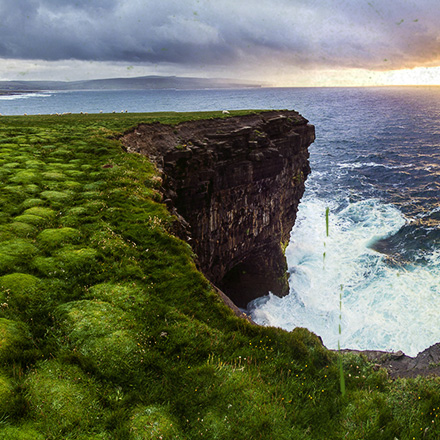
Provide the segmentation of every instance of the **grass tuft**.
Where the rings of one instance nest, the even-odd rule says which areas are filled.
[[[12,399],[13,393],[13,387],[10,380],[2,374],[0,372],[0,414],[8,413],[10,409],[9,403]],[[1,431],[1,424],[0,429]]]
[[[14,426],[7,425],[3,427],[0,427],[0,440],[44,440],[48,437],[46,437],[35,429],[34,429],[33,425],[26,423],[18,427]]]
[[[176,420],[171,415],[165,407],[150,406],[148,407],[144,407],[136,408],[133,414],[130,418],[129,427],[129,431],[133,440],[161,439],[165,440],[180,439],[185,438],[180,431]]]
[[[27,376],[26,383],[27,395],[30,407],[31,417],[35,422],[40,430],[51,438],[61,438],[63,433],[87,431],[93,426],[99,425],[103,417],[103,410],[99,402],[96,392],[96,385],[91,378],[82,371],[78,366],[65,364],[53,360],[39,362],[33,371]]]
[[[54,248],[70,243],[76,243],[80,241],[81,235],[80,231],[76,229],[67,227],[52,229],[45,229],[38,235],[37,239],[41,245],[46,248]]]
[[[23,215],[33,215],[41,217],[47,219],[51,219],[55,217],[56,213],[53,209],[42,207],[36,206],[26,209],[23,213]]]
[[[39,227],[45,224],[47,220],[43,217],[36,215],[28,214],[24,214],[22,215],[16,216],[14,220],[17,222],[25,223],[31,225]]]
[[[4,318],[0,318],[0,366],[5,362],[19,358],[23,350],[29,347],[30,343],[30,335],[29,331],[23,323],[10,320]]]
[[[83,356],[88,364],[94,369],[95,373],[104,377],[124,379],[131,384],[141,380],[145,351],[140,345],[136,322],[131,315],[116,307],[106,302],[83,300],[83,301],[68,303],[58,308],[57,312],[60,316],[60,323],[63,333],[67,339],[72,344],[72,348]]]

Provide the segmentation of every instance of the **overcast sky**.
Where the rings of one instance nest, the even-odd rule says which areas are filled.
[[[68,80],[149,75],[170,75],[237,78],[277,85],[343,85],[351,81],[366,84],[400,78],[404,81],[406,74],[440,83],[440,31],[440,0],[62,0],[0,0],[0,79],[51,79]]]

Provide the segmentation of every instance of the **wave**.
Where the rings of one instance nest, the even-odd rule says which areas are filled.
[[[24,93],[22,94],[4,95],[0,95],[0,100],[7,101],[19,100],[23,99],[34,98],[48,97],[52,96],[52,93]]]
[[[440,320],[440,288],[438,281],[440,274],[440,252],[432,251],[425,259],[424,264],[402,263],[398,258],[375,251],[372,247],[376,242],[396,234],[407,222],[402,213],[394,206],[372,199],[350,204],[338,212],[335,206],[330,206],[329,237],[326,236],[325,217],[326,202],[313,197],[301,203],[297,223],[292,231],[291,242],[286,251],[290,275],[290,294],[282,299],[270,294],[249,304],[248,311],[258,324],[280,327],[290,330],[296,327],[305,327],[322,337],[327,348],[337,348],[339,339],[342,347],[357,349],[401,350],[412,356],[439,340],[437,325]],[[339,305],[340,295],[342,300],[341,321]],[[339,326],[341,322],[343,334],[339,337]]]
[[[338,167],[344,169],[344,168],[353,169],[369,167],[382,167],[388,169],[396,169],[411,168],[415,165],[411,164],[389,165],[384,164],[380,164],[372,162],[367,162],[369,163],[342,163],[336,164]]]

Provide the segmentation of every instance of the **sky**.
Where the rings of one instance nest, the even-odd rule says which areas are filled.
[[[440,0],[0,0],[0,80],[75,80],[152,75],[230,78],[254,82],[269,86],[350,86],[428,84],[440,85]]]

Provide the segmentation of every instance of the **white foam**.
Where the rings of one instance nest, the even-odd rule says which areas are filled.
[[[387,169],[397,169],[410,168],[414,166],[413,164],[390,165],[388,164],[380,164],[373,162],[362,163],[360,162],[352,162],[348,163],[337,163],[336,166],[342,169],[347,169],[351,170],[353,169],[369,167],[381,167]]]
[[[440,274],[440,256],[437,252],[428,257],[428,264],[408,267],[391,262],[387,256],[369,248],[374,241],[395,234],[405,223],[405,218],[395,206],[383,204],[376,200],[367,200],[351,204],[339,212],[330,211],[329,237],[326,237],[325,213],[326,203],[315,198],[311,198],[301,203],[297,221],[286,253],[290,274],[291,293],[282,299],[272,295],[256,300],[249,309],[254,320],[260,324],[280,327],[290,330],[296,327],[305,327],[322,337],[325,345],[330,348],[337,348],[339,336],[339,298],[342,291],[342,333],[340,341],[342,347],[359,349],[402,350],[409,355],[414,355],[440,340],[440,287],[438,281]]]
[[[49,93],[24,93],[22,94],[2,95],[0,95],[0,100],[10,101],[24,99],[39,97],[48,97],[52,95]]]

